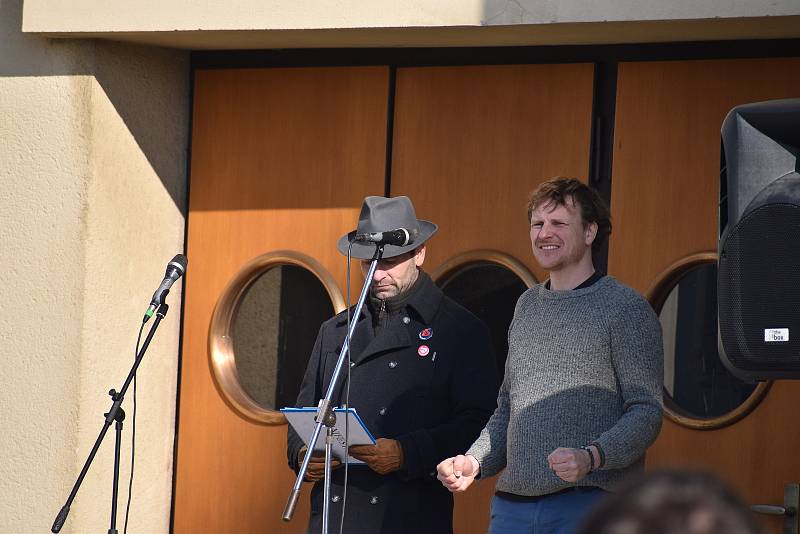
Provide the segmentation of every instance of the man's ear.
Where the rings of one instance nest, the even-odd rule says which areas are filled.
[[[586,225],[584,232],[585,238],[585,245],[591,245],[595,239],[597,235],[598,228],[598,224],[595,222]]]
[[[424,262],[426,250],[426,245],[424,244],[416,249],[414,257],[416,266],[421,267]]]

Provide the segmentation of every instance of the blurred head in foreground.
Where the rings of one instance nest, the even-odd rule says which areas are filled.
[[[596,507],[584,524],[580,534],[756,534],[760,532],[752,513],[733,491],[711,474],[663,471],[650,473],[637,480],[619,493],[611,494]]]

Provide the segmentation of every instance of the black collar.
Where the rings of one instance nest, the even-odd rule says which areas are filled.
[[[439,308],[444,295],[440,288],[436,285],[427,273],[420,271],[418,282],[421,286],[407,302],[407,306],[413,309],[424,324],[431,324],[435,315]]]
[[[578,286],[574,288],[574,290],[581,289],[588,287],[592,285],[601,279],[604,275],[597,270],[595,270],[593,274]],[[550,280],[548,279],[545,283],[545,289],[550,290]]]
[[[428,274],[423,271],[419,271],[419,279],[415,282],[415,286],[420,285],[409,298],[406,303],[406,307],[414,311],[422,323],[429,325],[432,321],[441,304],[444,295],[440,288],[438,288]],[[369,307],[365,305],[362,309],[362,318],[369,314]],[[343,314],[337,324],[341,324],[346,323],[346,314]]]

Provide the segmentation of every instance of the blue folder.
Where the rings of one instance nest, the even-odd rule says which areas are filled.
[[[335,408],[336,423],[333,429],[334,442],[332,451],[335,457],[344,462],[345,452],[345,438],[351,445],[370,445],[375,444],[375,439],[354,408]],[[315,418],[317,411],[316,407],[291,408],[287,407],[280,410],[285,416],[292,427],[308,446],[307,440],[311,438],[316,423]],[[323,425],[313,450],[325,453],[325,445],[326,427]],[[364,464],[351,456],[347,459],[349,464]]]

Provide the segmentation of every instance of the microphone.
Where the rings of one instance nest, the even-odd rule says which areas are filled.
[[[154,293],[149,306],[143,317],[143,323],[146,323],[154,313],[163,303],[171,287],[181,276],[185,274],[187,263],[187,259],[183,254],[178,254],[168,263],[164,279]]]
[[[381,232],[356,234],[354,238],[354,242],[371,243],[378,245],[385,245],[406,246],[414,243],[415,238],[419,235],[419,230],[413,229],[398,228],[398,229]]]

